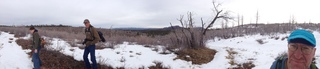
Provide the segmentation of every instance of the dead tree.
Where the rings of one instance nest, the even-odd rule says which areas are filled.
[[[256,16],[256,26],[257,28],[259,17],[259,11],[257,11]]]
[[[218,7],[222,5],[218,4],[217,5],[215,1],[213,1],[213,2],[214,10],[215,14],[213,20],[208,23],[209,24],[204,23],[202,17],[201,20],[201,26],[202,27],[198,28],[194,26],[195,23],[193,17],[193,13],[189,12],[187,14],[187,18],[185,21],[183,15],[181,15],[179,19],[177,19],[180,23],[183,28],[181,29],[180,30],[180,31],[182,35],[177,36],[177,30],[175,30],[176,41],[172,41],[177,44],[181,44],[181,46],[185,46],[185,48],[193,48],[191,49],[201,48],[205,47],[205,38],[204,40],[207,31],[212,27],[214,23],[216,23],[218,19],[222,19],[226,21],[227,23],[230,19],[234,19],[233,18],[229,16],[229,13],[219,9]]]

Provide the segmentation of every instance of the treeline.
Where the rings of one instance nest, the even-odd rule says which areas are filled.
[[[0,25],[0,27],[22,27],[20,26],[24,27],[22,26],[27,27],[33,26],[36,27],[73,27],[69,25],[61,25],[63,24],[56,25],[52,24],[50,25],[17,25],[19,26],[13,25]]]

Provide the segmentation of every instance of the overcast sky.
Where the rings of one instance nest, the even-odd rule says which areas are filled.
[[[199,26],[201,16],[207,24],[213,17],[213,10],[212,0],[0,0],[0,24],[9,25],[20,25],[43,24],[61,24],[75,26],[83,26],[83,19],[89,19],[92,25],[98,27],[108,28],[112,26],[115,28],[124,27],[136,27],[151,28],[149,27],[157,28],[166,27],[170,26],[170,22],[175,25],[179,25],[179,22],[177,20],[181,15],[185,15],[189,11],[194,13],[195,19]],[[294,16],[296,21],[301,22],[320,22],[320,10],[318,10],[320,0],[218,0],[218,2],[222,4],[221,9],[231,12],[231,15],[236,18],[238,14],[244,16],[244,22],[246,23],[255,22],[256,11],[259,11],[259,22],[264,23],[280,23],[289,21],[290,16]],[[220,27],[220,23],[216,23],[215,26]],[[228,25],[232,25],[232,20]]]

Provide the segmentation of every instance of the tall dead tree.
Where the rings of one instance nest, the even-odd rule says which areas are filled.
[[[238,13],[237,17],[238,27],[240,26],[240,15]]]
[[[241,27],[243,27],[244,19],[243,14],[241,17]]]
[[[257,11],[256,14],[256,26],[257,28],[259,17],[259,11]]]
[[[222,4],[217,4],[215,3],[217,2],[213,1],[214,12],[215,12],[213,20],[211,21],[207,24],[204,22],[202,18],[201,19],[201,27],[199,28],[195,27],[195,21],[194,23],[193,13],[189,12],[187,14],[187,19],[185,20],[183,15],[182,14],[178,20],[183,28],[179,30],[181,31],[182,35],[178,36],[176,36],[176,40],[178,41],[172,41],[177,44],[181,44],[181,46],[187,46],[184,48],[193,48],[191,49],[201,48],[205,47],[205,41],[204,39],[207,32],[213,25],[213,24],[217,22],[217,20],[222,19],[226,21],[227,23],[230,19],[234,19],[233,18],[229,16],[229,13],[222,10],[218,8]],[[174,31],[175,35],[177,35],[176,32],[177,30]]]

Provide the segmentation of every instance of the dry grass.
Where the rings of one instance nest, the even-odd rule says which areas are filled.
[[[236,65],[238,66],[231,69],[252,69],[254,66],[255,68],[255,66],[252,61],[250,61],[245,63],[239,64]]]
[[[252,61],[256,59],[250,58],[247,60],[251,60],[245,63],[239,63],[235,62],[234,58],[236,57],[234,55],[238,54],[238,52],[234,51],[234,48],[230,48],[226,47],[227,50],[225,51],[227,51],[229,55],[225,57],[230,60],[228,63],[233,66],[236,65],[236,67],[230,67],[227,69],[252,69],[254,66],[255,68],[255,66]]]
[[[209,62],[213,60],[214,59],[214,55],[215,55],[217,51],[215,50],[214,50],[207,48],[191,49],[186,48],[186,49],[181,50],[175,53],[178,55],[175,59],[179,59],[187,61],[191,61],[193,65],[194,64],[204,64]]]
[[[21,39],[17,39],[16,42],[18,45],[22,47],[22,49],[30,49],[31,45],[32,40],[31,42],[31,40]]]
[[[154,61],[153,63],[157,64],[154,66],[150,66],[147,68],[152,69],[170,69],[170,67],[166,67],[162,65],[162,62]]]

